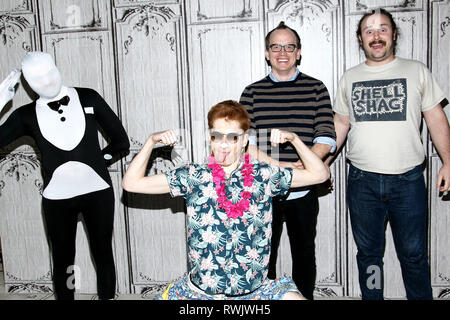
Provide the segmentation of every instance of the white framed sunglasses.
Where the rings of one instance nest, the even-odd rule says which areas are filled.
[[[239,141],[239,137],[243,136],[245,134],[243,133],[235,133],[233,132],[226,134],[221,133],[217,131],[211,131],[210,134],[210,138],[212,143],[215,143],[222,142],[224,137],[227,142],[233,144],[237,143]]]

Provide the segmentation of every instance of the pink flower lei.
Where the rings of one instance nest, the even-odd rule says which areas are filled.
[[[208,158],[208,166],[212,171],[213,180],[218,197],[217,201],[221,209],[225,210],[227,217],[235,219],[243,215],[243,211],[248,211],[250,204],[249,200],[252,196],[251,192],[247,191],[245,187],[249,188],[252,187],[254,178],[253,173],[253,166],[250,162],[250,158],[249,154],[245,154],[244,161],[241,171],[244,181],[244,190],[240,194],[241,198],[238,202],[233,204],[226,196],[225,177],[225,172],[220,164],[216,163],[214,155],[210,155]]]

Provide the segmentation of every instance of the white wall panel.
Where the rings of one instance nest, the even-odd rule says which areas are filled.
[[[2,57],[2,67],[0,71],[1,80],[3,79],[15,68],[21,69],[21,61],[23,57],[28,51],[39,49],[39,32],[37,28],[35,15],[26,13],[24,14],[19,14],[8,12],[0,12],[0,54]],[[25,84],[25,89],[21,86],[18,87],[13,101],[7,104],[0,112],[0,123],[3,123],[13,111],[22,105],[31,102],[34,95],[23,79],[20,84]],[[18,144],[13,144],[8,150],[14,149]]]
[[[162,173],[175,166],[174,161],[187,161],[189,157],[188,151],[189,141],[189,107],[186,102],[183,86],[186,82],[185,75],[184,31],[180,17],[180,7],[176,5],[158,6],[151,4],[136,7],[117,10],[116,29],[120,95],[120,101],[123,117],[123,122],[128,133],[132,144],[132,152],[127,158],[128,163],[145,142],[151,133],[174,128],[180,134],[180,142],[174,150],[184,157],[177,156],[166,148],[156,149],[152,156],[150,172]],[[175,278],[180,277],[186,272],[186,249],[184,203],[181,198],[173,199],[168,195],[155,196],[124,193],[123,199],[127,206],[126,215],[128,227],[132,292],[144,294],[155,292]]]
[[[43,50],[53,55],[56,64],[61,73],[64,84],[68,86],[88,87],[96,90],[110,105],[113,110],[116,111],[115,103],[114,88],[115,83],[113,62],[111,54],[112,48],[110,36],[107,32],[100,32],[58,34],[44,35],[44,46]]]
[[[430,256],[431,278],[434,296],[448,299],[450,295],[450,234],[448,231],[450,228],[450,218],[448,214],[450,210],[450,193],[446,195],[439,193],[436,187],[436,183],[430,183],[430,199],[431,197],[430,206],[431,210],[430,215]],[[435,182],[438,172],[442,165],[441,161],[437,155],[433,155],[429,162],[431,169],[431,181]]]
[[[43,216],[41,210],[41,195],[42,181],[40,175],[40,165],[36,155],[16,152],[0,158],[0,199],[1,203],[0,226],[0,234],[2,238],[2,251],[5,274],[5,288],[10,292],[48,292],[51,287],[51,271],[49,249],[44,230]]]
[[[21,138],[0,151],[0,237],[2,241],[2,251],[4,267],[5,289],[10,292],[51,292],[51,278],[49,250],[44,230],[41,208],[41,195],[42,181],[40,173],[41,168],[38,157],[34,152],[32,139],[26,138]],[[36,24],[36,18],[32,11],[32,1],[4,1],[0,7],[0,53],[2,57],[1,74],[2,79],[8,75],[13,68],[20,68],[21,58],[30,50],[39,49],[39,34]],[[22,105],[30,102],[33,95],[27,87],[18,86],[14,100],[3,108],[0,113],[0,124],[4,122],[13,111]]]
[[[168,4],[179,3],[183,0],[112,0],[114,3],[114,7],[118,8],[121,7],[127,7],[139,5],[154,4]]]
[[[179,6],[157,6],[149,5],[119,12],[120,19],[116,23],[117,48],[120,92],[120,104],[123,111],[123,121],[130,138],[135,141],[143,144],[151,133],[167,129],[186,129],[186,115],[189,111],[189,107],[185,103],[185,98],[183,90],[184,74],[184,50],[183,34],[179,17]]]
[[[84,31],[104,29],[108,27],[110,21],[109,6],[109,2],[100,0],[61,0],[57,1],[45,0],[40,0],[39,3],[42,14],[41,27],[45,33],[55,32]]]
[[[31,0],[3,0],[0,8],[0,12],[5,12],[24,13],[31,13],[33,10],[33,1]]]
[[[221,101],[230,99],[239,100],[242,92],[247,85],[264,77],[264,46],[262,26],[259,22],[245,22],[241,23],[214,24],[201,26],[194,25],[188,28],[189,43],[190,87],[191,105],[194,113],[192,129],[192,136],[194,155],[194,161],[200,162],[205,160],[208,151],[207,130],[207,113],[212,106]]]
[[[254,0],[218,0],[214,1],[206,0],[193,0],[185,2],[189,13],[189,17],[188,24],[201,23],[206,23],[235,20],[255,20],[260,18],[261,7],[262,1]]]
[[[438,192],[437,186],[437,178],[439,170],[442,166],[442,162],[438,155],[436,150],[429,139],[430,157],[428,161],[429,168],[430,204],[430,247],[429,252],[430,256],[431,278],[434,296],[447,299],[450,298],[450,220],[448,213],[450,212],[450,193],[444,194]],[[450,61],[448,53],[450,49],[450,1],[432,1],[432,29],[431,70],[449,100],[450,94]],[[448,104],[444,110],[450,122],[450,107]]]
[[[389,11],[399,11],[415,9],[423,9],[426,4],[426,1],[420,0],[413,0],[415,1],[407,0],[353,0],[349,1],[347,0],[346,6],[347,12],[351,14],[354,13],[365,12],[371,9],[381,8],[385,8]]]

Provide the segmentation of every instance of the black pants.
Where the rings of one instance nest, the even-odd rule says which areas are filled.
[[[50,243],[53,261],[53,278],[56,300],[73,300],[75,291],[73,284],[74,268],[76,248],[76,232],[79,213],[82,213],[86,228],[91,253],[96,269],[98,295],[100,299],[111,299],[115,296],[116,277],[112,246],[112,238],[114,215],[114,194],[111,188],[64,200],[50,200],[43,198],[43,207],[47,233]],[[83,270],[80,270],[81,280],[83,282]]]
[[[277,253],[280,241],[284,221],[286,221],[288,236],[291,249],[292,263],[292,277],[298,288],[304,297],[313,301],[313,295],[316,277],[315,242],[317,219],[319,210],[318,199],[315,190],[310,190],[307,195],[301,198],[290,200],[285,200],[278,198],[273,199],[272,245],[269,263],[268,277],[272,279],[276,278],[276,269]]]

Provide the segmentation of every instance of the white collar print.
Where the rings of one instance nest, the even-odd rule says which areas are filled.
[[[77,93],[74,88],[63,87],[60,93],[54,99],[38,99],[36,103],[36,113],[38,125],[42,135],[49,142],[58,148],[65,151],[71,151],[80,143],[85,133],[86,124],[84,112]],[[71,99],[67,106],[62,105],[57,112],[53,110],[46,103],[58,100],[66,95]]]

